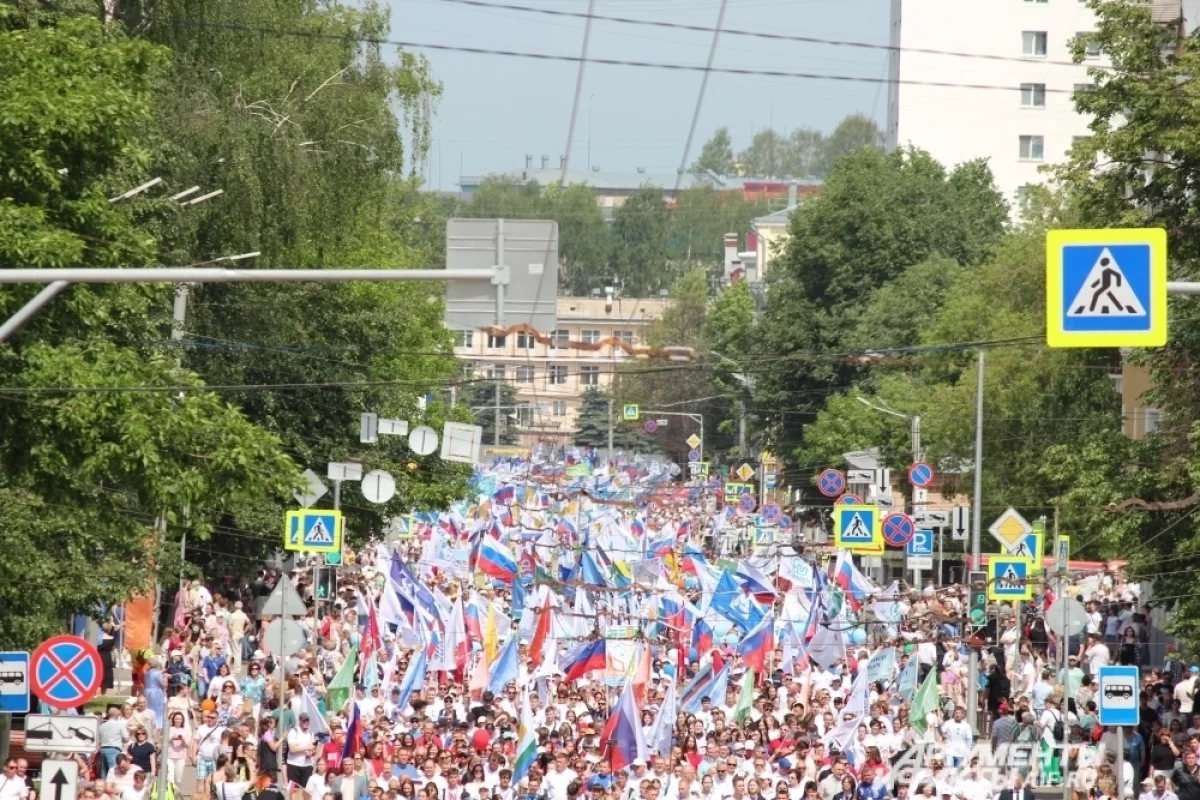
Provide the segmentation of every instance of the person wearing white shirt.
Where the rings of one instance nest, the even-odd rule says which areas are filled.
[[[288,748],[288,753],[286,761],[288,780],[299,786],[306,786],[313,773],[313,754],[315,750],[315,739],[309,728],[309,716],[305,712],[298,716],[299,726],[288,731],[286,739]]]
[[[1085,658],[1088,664],[1089,673],[1094,677],[1098,675],[1101,667],[1108,665],[1110,658],[1109,650],[1106,644],[1100,640],[1099,636],[1089,636],[1090,643],[1085,653]]]
[[[946,752],[952,769],[958,769],[963,765],[973,746],[974,738],[970,725],[965,722],[966,710],[963,706],[955,707],[952,718],[942,723],[940,732],[945,745]]]
[[[149,793],[149,782],[147,779],[147,774],[139,768],[134,767],[133,780],[132,785],[122,789],[120,796],[122,800],[147,800]],[[221,797],[217,800],[223,800]]]
[[[568,800],[567,788],[578,776],[576,772],[567,766],[567,756],[565,752],[560,752],[556,754],[554,766],[544,776],[543,784],[547,800]],[[635,766],[640,762],[644,770],[644,762],[639,759],[635,762]]]
[[[983,776],[979,769],[979,758],[973,758],[968,769],[959,779],[955,788],[955,797],[959,800],[989,800],[993,792],[993,788],[989,780]]]
[[[23,778],[18,775],[16,769],[17,763],[15,759],[10,758],[4,763],[3,774],[0,778],[0,800],[24,800],[28,797],[29,787]]]

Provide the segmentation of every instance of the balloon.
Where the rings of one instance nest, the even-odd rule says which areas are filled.
[[[861,645],[865,644],[867,639],[865,631],[861,628],[854,628],[849,633],[849,637],[852,644],[857,645]]]
[[[911,644],[905,644],[903,651],[904,653],[910,655],[915,652],[915,646]]]

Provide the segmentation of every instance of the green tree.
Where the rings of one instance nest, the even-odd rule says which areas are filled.
[[[496,444],[495,429],[495,411],[497,386],[500,394],[500,445],[515,445],[518,441],[517,427],[511,423],[516,413],[517,400],[515,387],[504,381],[486,380],[473,383],[467,392],[467,401],[475,421],[482,429],[482,442],[487,446]]]
[[[252,423],[188,371],[178,369],[161,345],[169,330],[170,292],[158,286],[74,286],[44,309],[0,348],[0,377],[11,401],[0,421],[0,509],[15,526],[6,534],[0,574],[0,647],[28,648],[61,629],[63,619],[151,590],[156,576],[178,570],[178,534],[185,531],[201,549],[220,528],[238,526],[246,535],[278,543],[278,516],[262,521],[254,509],[282,501],[299,477],[276,437]],[[59,15],[50,4],[24,4],[34,15],[0,13],[0,161],[0,263],[36,267],[134,267],[155,264],[158,245],[151,229],[139,219],[153,203],[110,203],[107,199],[138,183],[151,159],[152,96],[167,67],[164,50],[101,25],[98,18]],[[8,316],[39,287],[6,287],[0,291],[0,313]],[[159,518],[167,525],[166,539],[155,526]]]
[[[790,158],[789,157],[789,141],[773,130],[768,128],[756,133],[748,147],[740,153],[738,159],[745,174],[760,177],[789,177]]]
[[[614,251],[610,262],[620,286],[627,297],[646,297],[657,293],[659,289],[668,287],[672,276],[667,261],[665,247],[668,213],[661,189],[647,186],[632,195],[616,211],[612,228]]]
[[[555,185],[547,187],[543,193],[543,203],[548,209],[548,217],[557,221],[559,230],[560,290],[574,296],[586,296],[594,289],[608,285],[610,278],[609,260],[612,249],[612,234],[591,188],[584,184],[575,184],[562,189]]]
[[[682,190],[669,214],[666,250],[670,261],[684,271],[697,266],[704,268],[715,277],[723,274],[724,235],[729,232],[746,232],[756,217],[768,213],[769,209],[765,202],[748,202],[740,192],[716,191],[711,185]]]
[[[161,232],[163,257],[184,264],[258,250],[257,267],[366,267],[400,269],[430,266],[431,248],[444,253],[444,243],[430,242],[429,221],[443,236],[444,211],[421,191],[419,172],[428,148],[431,112],[441,90],[424,58],[405,52],[385,58],[379,43],[388,31],[387,15],[372,3],[350,6],[297,2],[264,4],[249,0],[225,0],[200,6],[187,0],[118,3],[118,17],[149,40],[172,48],[171,79],[158,84],[154,133],[159,148],[150,168],[172,188],[223,189],[225,194],[191,210],[147,200],[146,211]],[[457,376],[451,338],[443,326],[439,287],[394,283],[206,285],[193,290],[187,312],[184,363],[211,384],[313,386],[309,389],[256,389],[227,395],[251,420],[278,435],[297,463],[321,471],[324,463],[355,458],[397,476],[397,495],[389,505],[370,505],[346,491],[347,531],[352,540],[382,531],[388,517],[410,507],[442,507],[462,493],[468,470],[431,456],[414,460],[401,441],[359,445],[355,421],[364,410],[439,427],[452,414],[440,389]],[[246,35],[245,25],[279,30],[320,32],[320,36]]]
[[[732,141],[727,127],[720,127],[704,145],[698,158],[691,167],[691,172],[695,174],[701,174],[707,171],[723,176],[733,174],[733,158]]]
[[[487,176],[457,211],[459,216],[469,218],[499,218],[530,219],[547,218],[551,210],[546,202],[546,190],[535,181],[519,182],[504,176]]]
[[[1077,227],[1146,227],[1166,229],[1172,280],[1196,280],[1200,272],[1200,235],[1193,226],[1195,181],[1200,180],[1200,112],[1190,100],[1191,84],[1200,65],[1200,42],[1194,34],[1180,38],[1176,26],[1155,23],[1149,6],[1125,0],[1110,3],[1088,2],[1097,19],[1091,39],[1111,63],[1111,70],[1089,69],[1091,86],[1072,95],[1076,110],[1090,118],[1089,138],[1075,141],[1066,163],[1051,170],[1063,191]],[[1091,513],[1071,526],[1088,534],[1072,538],[1094,546],[1096,556],[1129,559],[1133,577],[1153,582],[1158,602],[1172,609],[1167,627],[1192,651],[1200,642],[1200,603],[1192,571],[1200,550],[1200,525],[1194,512],[1200,485],[1200,460],[1195,447],[1200,406],[1195,364],[1200,363],[1200,330],[1188,321],[1195,315],[1195,300],[1177,297],[1171,301],[1169,341],[1164,348],[1121,355],[1123,360],[1149,367],[1152,388],[1145,400],[1163,411],[1158,433],[1136,443],[1115,436],[1096,436],[1047,452],[1045,471],[1062,490],[1055,500],[1064,515],[1084,502]],[[1073,43],[1075,61],[1084,62],[1086,43],[1082,37]]]
[[[788,144],[789,163],[788,176],[802,178],[823,177],[827,172],[825,136],[821,132],[806,128],[799,128],[790,134]]]
[[[594,387],[588,387],[584,392],[579,413],[576,422],[576,429],[573,442],[577,446],[607,447],[607,434],[610,418],[609,395]]]
[[[864,148],[868,148],[882,151],[884,146],[884,135],[875,121],[861,114],[851,114],[842,120],[835,129],[821,144],[820,164],[816,169],[816,174],[827,175],[836,161],[844,155]]]
[[[926,153],[909,149],[886,154],[866,148],[851,152],[836,163],[822,194],[792,214],[786,250],[777,261],[755,351],[776,354],[785,360],[763,366],[755,401],[766,408],[788,410],[773,437],[777,449],[804,451],[806,415],[821,409],[822,395],[832,387],[852,384],[859,369],[847,360],[821,358],[819,354],[843,352],[877,322],[881,308],[871,312],[859,326],[875,292],[917,265],[938,255],[969,268],[983,262],[1002,235],[1008,212],[984,165],[962,164],[949,174]]]

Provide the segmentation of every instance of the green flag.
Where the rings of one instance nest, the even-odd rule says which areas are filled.
[[[352,694],[357,669],[358,651],[356,647],[352,647],[345,661],[327,688],[327,707],[331,713],[335,714],[340,712]]]
[[[923,735],[928,727],[927,716],[938,709],[938,700],[939,694],[937,682],[937,669],[931,668],[925,679],[914,695],[909,716],[909,723],[913,730]]]
[[[743,682],[741,692],[734,710],[734,719],[739,724],[743,723],[748,716],[752,707],[754,697],[755,671],[751,669],[744,674]]]

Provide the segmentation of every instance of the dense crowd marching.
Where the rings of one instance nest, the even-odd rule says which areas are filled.
[[[133,660],[134,695],[108,706],[94,759],[79,758],[83,800],[159,800],[154,777],[165,770],[171,798],[194,795],[219,800],[833,800],[947,800],[1030,800],[1032,787],[1065,785],[1074,799],[1200,800],[1200,710],[1194,703],[1200,671],[1171,651],[1162,663],[1149,664],[1149,614],[1118,570],[1071,576],[1068,594],[1088,604],[1087,628],[1081,638],[1058,643],[1042,618],[1053,592],[1042,591],[1015,616],[1009,606],[992,609],[998,624],[989,642],[964,627],[966,587],[876,586],[845,552],[813,558],[776,543],[754,548],[725,513],[701,514],[686,503],[645,509],[584,498],[570,500],[504,481],[503,471],[472,505],[408,520],[407,538],[346,553],[335,593],[322,598],[305,563],[289,575],[302,597],[308,646],[280,659],[265,638],[265,604],[282,574],[267,568],[248,580],[187,584],[177,598],[175,623],[151,651],[121,654],[119,617],[106,622],[100,649]],[[1141,665],[1140,724],[1124,731],[1124,757],[1118,760],[1116,732],[1098,724],[1095,676],[1100,666],[1117,662]],[[24,758],[4,764],[0,800],[37,800]],[[980,652],[979,707],[969,710],[970,648]]]

